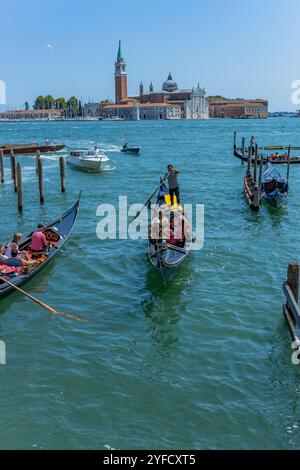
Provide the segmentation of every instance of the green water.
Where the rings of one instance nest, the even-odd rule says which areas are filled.
[[[95,175],[67,168],[67,193],[61,196],[57,155],[44,157],[45,205],[39,206],[34,157],[21,157],[24,185],[24,215],[17,215],[16,200],[9,174],[9,160],[6,161],[6,182],[0,189],[0,238],[3,242],[17,229],[26,234],[40,221],[49,221],[70,207],[76,199],[79,189],[83,190],[80,213],[74,231],[62,251],[44,271],[25,286],[28,291],[59,310],[87,317],[90,322],[82,324],[50,315],[18,294],[11,295],[0,301],[0,339],[6,342],[8,364],[0,366],[0,449],[201,448],[205,449],[300,448],[300,366],[292,365],[290,339],[282,315],[283,292],[281,288],[289,261],[299,261],[300,198],[300,166],[291,166],[290,195],[286,210],[276,212],[264,207],[259,214],[251,213],[243,199],[242,182],[245,169],[231,154],[233,129],[238,129],[240,136],[255,134],[259,143],[299,145],[300,120],[275,118],[263,121],[151,122],[124,122],[0,123],[0,142],[42,141],[46,138],[66,142],[67,149],[93,146],[95,142],[105,149],[117,168],[113,171]],[[205,244],[203,250],[193,253],[172,284],[166,288],[148,262],[145,241],[101,241],[96,237],[97,205],[104,203],[117,203],[119,194],[128,196],[128,203],[143,202],[157,185],[158,177],[170,162],[183,171],[180,177],[182,197],[187,203],[205,203]],[[117,152],[125,137],[131,143],[142,147],[141,157],[130,157]]]

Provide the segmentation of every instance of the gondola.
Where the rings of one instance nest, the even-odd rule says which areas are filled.
[[[276,208],[284,207],[287,202],[288,194],[288,182],[283,179],[277,169],[273,167],[269,161],[263,172],[262,177],[262,200],[268,202],[272,206]]]
[[[274,164],[287,164],[288,162],[288,158],[285,154],[284,156],[280,155],[277,157],[272,157],[263,155],[263,162],[264,166],[268,161],[271,161],[273,165]],[[238,148],[237,147],[234,151],[234,155],[239,159],[242,161],[247,162],[249,157],[245,154],[243,154],[242,149]],[[290,156],[290,164],[295,164],[300,163],[300,156]],[[255,157],[251,157],[251,163],[254,164],[255,162]],[[257,161],[258,165],[260,162],[261,154],[260,156],[259,154]]]
[[[138,155],[140,151],[140,148],[136,147],[129,147],[123,146],[121,150],[121,152],[125,153],[130,154]]]
[[[63,144],[43,144],[41,145],[37,143],[29,143],[27,144],[9,144],[0,146],[0,152],[2,151],[4,155],[10,155],[12,150],[13,154],[21,154],[19,155],[30,154],[35,154],[38,150],[41,153],[45,153],[56,152],[63,149],[66,146]]]
[[[8,276],[9,281],[19,287],[31,279],[42,270],[59,251],[69,237],[77,217],[79,207],[80,195],[74,206],[60,217],[46,226],[45,231],[46,239],[51,243],[47,253],[43,255],[37,260],[38,265],[33,267],[17,268],[8,268],[5,264],[0,264],[0,276]],[[14,291],[14,288],[3,282],[0,285],[0,299]],[[27,251],[31,241],[32,232],[24,241],[20,243],[19,248],[20,251]]]
[[[257,163],[259,164],[262,157],[264,166],[269,161],[273,164],[300,164],[300,156],[296,156],[290,155],[291,151],[299,151],[300,147],[284,146],[275,146],[270,146],[256,147],[257,155]],[[255,149],[251,152],[251,148],[245,146],[245,138],[242,139],[242,145],[240,146],[237,145],[237,135],[235,130],[234,134],[233,147],[233,152],[235,157],[244,162],[248,162],[249,152],[252,153],[251,158],[251,164],[255,164],[255,158],[254,151]],[[275,151],[275,153],[269,154],[263,154],[262,151]],[[278,151],[282,151],[285,152],[279,155]]]
[[[176,199],[174,206],[171,206],[169,191],[164,183],[161,184],[156,204],[159,206],[159,211],[152,219],[149,225],[148,250],[148,255],[151,263],[159,272],[162,278],[165,283],[171,281],[179,269],[186,260],[191,250],[193,239],[191,225],[184,213],[184,209],[181,204],[177,204]],[[181,235],[178,237],[175,236],[175,227],[179,228],[181,224]],[[174,227],[174,234],[172,229]]]

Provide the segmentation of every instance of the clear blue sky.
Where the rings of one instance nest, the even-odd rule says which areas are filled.
[[[219,94],[229,97],[267,98],[270,103],[270,110],[297,110],[291,101],[291,82],[300,78],[299,47],[300,0],[150,0],[83,0],[9,0],[1,4],[1,59],[0,80],[5,80],[7,87],[7,104],[15,107],[22,106],[27,99],[31,105],[36,95],[49,93],[57,97],[74,95],[87,99],[114,98],[113,66],[117,51],[118,39],[122,40],[123,54],[127,63],[129,94],[137,93],[140,80],[147,88],[151,79],[155,88],[159,88],[170,70],[180,87],[188,88],[199,83],[206,88],[208,94]]]

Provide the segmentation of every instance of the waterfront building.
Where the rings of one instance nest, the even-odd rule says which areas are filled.
[[[209,110],[210,118],[259,118],[263,119],[268,117],[268,101],[261,99],[248,100],[242,99],[235,99],[215,98],[211,97],[213,98],[208,98],[209,104]]]
[[[122,55],[121,48],[121,41],[119,41],[118,53],[115,63],[115,104],[105,103],[99,103],[93,110],[93,114],[105,118],[138,119],[209,119],[209,104],[205,97],[206,93],[204,88],[201,88],[199,84],[195,89],[178,89],[177,83],[173,79],[170,72],[165,82],[160,90],[155,90],[151,81],[148,92],[144,92],[144,87],[141,81],[139,88],[139,95],[128,98],[127,87],[127,80],[126,63]],[[89,109],[85,109],[86,115]]]
[[[62,111],[55,109],[31,109],[27,110],[13,110],[5,111],[0,113],[0,119],[5,120],[50,120],[54,120],[61,119],[62,115]]]

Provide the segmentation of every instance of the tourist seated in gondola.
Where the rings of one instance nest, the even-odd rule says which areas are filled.
[[[12,249],[11,247],[11,255],[5,260],[1,261],[1,264],[3,264],[10,267],[16,267],[31,266],[35,264],[36,264],[36,262],[32,260],[28,260],[24,258],[19,257],[19,253],[18,249],[13,247]]]
[[[15,233],[11,241],[5,245],[2,246],[0,252],[0,261],[8,259],[11,255],[11,250],[14,248],[19,249],[19,243],[22,237],[21,233]]]
[[[163,215],[161,219],[158,216],[154,217],[151,223],[150,232],[150,240],[168,239],[170,235],[170,230],[169,217]]]
[[[44,254],[45,254],[48,248],[49,248],[49,244],[44,233],[45,227],[43,224],[38,224],[38,228],[37,229],[32,235],[31,243],[29,246],[29,252],[31,253],[32,257],[32,258],[36,258],[40,257]]]

